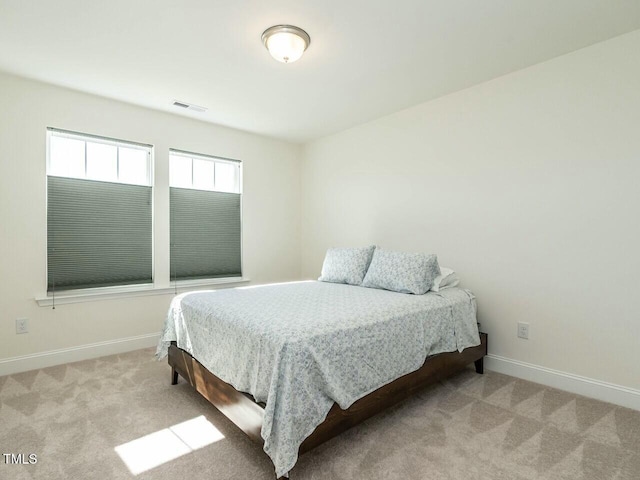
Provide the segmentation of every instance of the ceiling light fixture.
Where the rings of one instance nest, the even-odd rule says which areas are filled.
[[[292,63],[299,59],[310,44],[310,37],[305,31],[297,27],[289,25],[277,25],[269,28],[262,33],[262,40],[272,57],[277,60],[284,63]]]

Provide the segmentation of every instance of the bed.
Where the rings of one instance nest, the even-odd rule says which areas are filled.
[[[475,361],[477,371],[482,371],[482,359],[486,352],[486,335],[480,336],[477,328],[475,299],[469,290],[453,288],[421,295],[410,295],[359,286],[310,281],[284,284],[187,293],[174,297],[157,350],[158,358],[169,357],[173,383],[181,376],[256,442],[260,443],[273,462],[277,476],[286,475],[293,467],[299,455],[383,409],[405,398],[424,385],[445,377]]]

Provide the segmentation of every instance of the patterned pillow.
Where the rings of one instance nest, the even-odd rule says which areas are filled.
[[[436,277],[441,274],[436,255],[430,254],[398,252],[376,248],[369,268],[363,281],[362,286],[389,290],[401,293],[424,294],[430,289]]]
[[[361,285],[363,279],[366,273],[372,258],[375,246],[358,248],[331,248],[327,250],[322,269],[321,275],[318,279],[319,281],[335,283],[344,283],[354,285]]]

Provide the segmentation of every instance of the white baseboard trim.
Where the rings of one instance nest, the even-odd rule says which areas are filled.
[[[131,351],[157,345],[161,333],[154,333],[90,344],[15,357],[0,360],[0,376],[2,376],[73,362]]]
[[[500,373],[520,378],[562,390],[611,403],[640,411],[640,390],[630,388],[556,370],[495,355],[489,354],[485,359],[485,368]]]
[[[489,370],[527,380],[544,385],[582,395],[640,411],[640,390],[601,381],[495,355],[490,353],[485,359],[485,367]],[[4,359],[0,359],[0,376],[8,375],[62,364],[126,352],[156,346],[161,333],[155,333],[49,351]]]

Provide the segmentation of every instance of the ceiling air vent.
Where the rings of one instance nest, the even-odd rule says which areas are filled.
[[[207,108],[188,103],[186,102],[174,100],[173,104],[174,106],[198,112],[203,112],[207,111]]]

